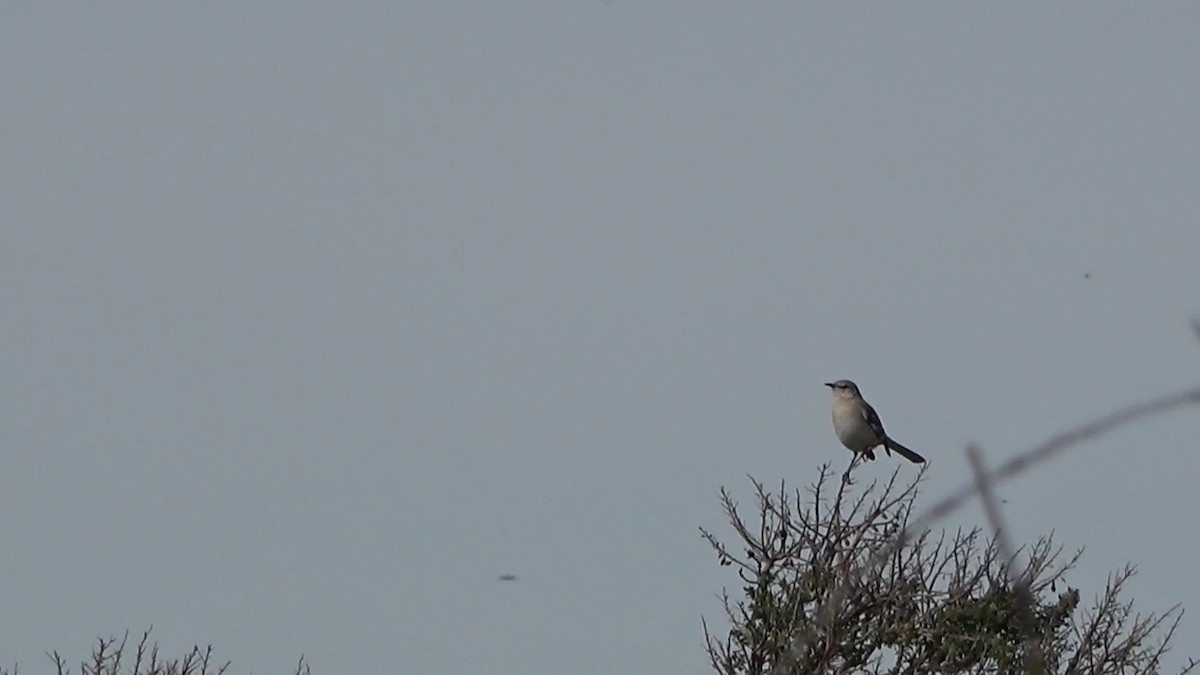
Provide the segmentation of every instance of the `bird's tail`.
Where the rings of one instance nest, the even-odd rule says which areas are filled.
[[[902,445],[890,438],[885,438],[885,449],[896,452],[913,463],[923,463],[926,461],[924,457]]]

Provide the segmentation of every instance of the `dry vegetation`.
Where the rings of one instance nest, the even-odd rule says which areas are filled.
[[[55,675],[180,675],[223,675],[229,671],[230,662],[215,660],[212,646],[201,647],[195,646],[180,658],[172,659],[161,655],[158,645],[150,641],[151,629],[144,632],[136,645],[128,645],[128,631],[119,639],[110,637],[98,639],[89,658],[79,663],[77,668],[57,652],[47,654],[53,665]],[[299,658],[293,675],[311,675],[311,671],[303,656]],[[10,671],[0,667],[0,675],[21,675],[18,667],[14,666]]]
[[[724,489],[721,504],[736,536],[732,545],[701,528],[721,564],[735,569],[742,582],[740,595],[723,595],[727,632],[703,627],[712,669],[725,675],[980,673],[1044,674],[1059,673],[1146,675],[1159,672],[1183,613],[1178,605],[1160,613],[1137,614],[1122,595],[1135,570],[1129,565],[1114,573],[1092,603],[1082,603],[1080,590],[1066,585],[1062,577],[1074,566],[1082,551],[1065,556],[1049,535],[1020,550],[1008,542],[994,486],[1087,439],[1136,420],[1200,402],[1199,388],[1126,408],[1055,437],[989,473],[977,449],[967,449],[976,480],[915,517],[914,505],[925,469],[907,484],[898,482],[899,470],[885,483],[856,488],[851,478],[855,461],[840,479],[825,465],[807,490],[769,490],[755,480],[755,508],[747,516]],[[983,501],[989,528],[937,533],[928,526],[977,495]],[[1176,672],[1189,673],[1199,664],[1190,658]]]

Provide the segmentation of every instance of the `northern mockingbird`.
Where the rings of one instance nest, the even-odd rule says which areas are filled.
[[[873,448],[882,445],[889,455],[893,450],[910,461],[916,463],[925,463],[923,457],[888,437],[877,414],[870,404],[864,400],[856,384],[852,381],[843,379],[830,383],[825,383],[833,392],[832,418],[835,432],[840,442],[847,448],[856,454],[861,454],[871,461],[875,459]]]

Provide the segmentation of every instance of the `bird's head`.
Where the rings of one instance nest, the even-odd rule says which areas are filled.
[[[835,396],[846,398],[860,397],[860,393],[856,384],[852,381],[846,379],[842,379],[834,382],[825,383],[825,385],[831,388]]]

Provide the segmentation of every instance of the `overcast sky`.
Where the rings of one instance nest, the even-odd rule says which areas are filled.
[[[0,11],[0,350],[3,460],[0,482],[0,663],[45,673],[47,650],[82,659],[95,637],[153,626],[164,650],[211,642],[237,673],[286,673],[303,652],[317,673],[705,673],[699,617],[720,621],[719,590],[740,585],[699,539],[699,525],[723,533],[718,488],[749,499],[747,476],[805,484],[823,462],[848,461],[829,424],[827,380],[854,378],[897,439],[932,459],[923,505],[970,479],[963,446],[976,441],[998,463],[1057,431],[1124,404],[1198,383],[1200,347],[1188,324],[1200,311],[1200,3],[652,3],[615,1],[561,3],[6,3]],[[1197,412],[1194,408],[1119,431],[1003,486],[1014,539],[1027,542],[1052,530],[1067,548],[1088,547],[1070,582],[1091,600],[1109,571],[1135,561],[1137,610],[1200,609]],[[1200,642],[1200,613],[1186,615],[1173,659]],[[888,475],[895,457],[861,468],[860,480]],[[983,524],[975,506],[943,524]]]

